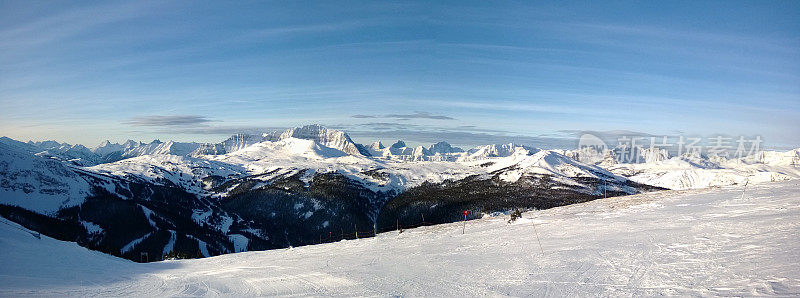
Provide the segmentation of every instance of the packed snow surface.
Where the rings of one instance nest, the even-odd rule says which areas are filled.
[[[479,295],[592,296],[716,295],[733,296],[769,295],[800,296],[800,239],[800,180],[750,185],[742,197],[742,186],[694,190],[666,191],[606,199],[540,211],[529,212],[512,224],[507,223],[508,216],[487,217],[466,223],[466,234],[462,235],[462,222],[381,234],[373,238],[270,251],[237,253],[203,259],[137,264],[43,236],[39,239],[15,224],[0,220],[0,296],[183,296],[187,295],[232,296],[278,295],[311,296],[341,295],[346,296],[475,296]]]

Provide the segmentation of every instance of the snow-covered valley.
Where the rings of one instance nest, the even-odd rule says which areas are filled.
[[[509,225],[507,215],[492,216],[466,222],[466,233],[462,235],[462,223],[453,223],[380,234],[376,237],[270,251],[237,253],[202,259],[137,264],[44,236],[40,240],[21,227],[4,219],[0,231],[0,296],[183,296],[188,295],[235,296],[278,295],[308,296],[331,295],[358,296],[474,296],[479,295],[542,296],[685,296],[708,295],[741,296],[764,295],[792,296],[800,294],[800,240],[800,180],[749,185],[743,194],[743,186],[673,191],[663,191],[604,199],[545,210],[524,213],[522,218]]]

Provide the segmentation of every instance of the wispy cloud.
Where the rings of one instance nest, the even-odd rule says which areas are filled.
[[[55,14],[49,15],[23,23],[17,26],[0,30],[0,39],[4,40],[2,48],[26,46],[37,46],[62,40],[96,27],[143,16],[155,6],[156,2],[148,1],[134,3],[90,6],[78,8]]]
[[[401,123],[387,122],[372,122],[366,123],[356,125],[354,126],[365,128],[377,130],[398,129],[406,129],[416,127],[417,125]]]
[[[584,108],[576,106],[566,106],[553,103],[547,103],[525,102],[518,100],[495,100],[494,102],[474,100],[420,100],[412,99],[408,101],[418,104],[434,105],[440,107],[448,107],[472,109],[485,111],[489,110],[498,111],[517,111],[536,112],[581,115],[597,115],[602,112],[591,108]]]
[[[541,136],[523,135],[502,130],[488,129],[472,125],[464,125],[449,127],[390,122],[370,122],[368,123],[327,126],[345,131],[358,142],[369,144],[375,141],[387,141],[402,140],[412,146],[422,145],[426,146],[441,141],[445,141],[454,145],[469,148],[480,145],[507,143],[512,143],[545,148],[557,148],[566,149],[575,147],[577,137],[565,133],[558,136]]]
[[[435,115],[428,112],[415,111],[413,114],[397,114],[375,115],[368,115],[358,114],[350,116],[353,118],[365,119],[366,118],[372,119],[377,118],[385,118],[405,120],[414,119],[423,119],[446,120],[454,120],[456,119],[448,116],[440,115]]]
[[[564,138],[514,135],[448,130],[427,130],[405,129],[391,129],[389,130],[351,130],[347,131],[350,136],[363,143],[369,143],[376,140],[404,140],[408,144],[416,144],[423,145],[432,144],[441,141],[445,141],[457,146],[470,147],[489,144],[508,143],[512,143],[544,148],[555,148],[566,149],[573,148],[577,142],[574,138],[570,137]]]
[[[610,24],[598,23],[571,23],[564,26],[574,28],[583,32],[597,35],[607,34],[664,40],[681,40],[696,43],[715,43],[739,46],[755,47],[772,50],[792,53],[796,53],[796,41],[792,40],[785,40],[748,35],[714,33],[706,31],[691,30],[686,30],[675,28],[656,27],[655,26]]]
[[[231,135],[239,133],[252,134],[259,134],[276,131],[282,131],[289,127],[256,126],[200,126],[196,127],[182,127],[171,129],[172,133],[180,134],[203,135]]]
[[[257,39],[281,36],[297,34],[322,33],[326,33],[353,29],[365,26],[376,22],[373,21],[351,21],[349,22],[312,24],[310,25],[302,25],[279,27],[259,29],[249,31],[239,37],[240,39],[250,41]]]
[[[195,115],[152,115],[150,116],[136,117],[124,122],[127,124],[137,126],[182,126],[203,124],[214,121],[203,116]]]
[[[657,136],[649,133],[641,132],[626,130],[609,130],[603,131],[581,130],[558,130],[557,132],[578,137],[584,134],[591,134],[600,136],[615,137],[620,137],[624,136],[629,137],[652,137]]]

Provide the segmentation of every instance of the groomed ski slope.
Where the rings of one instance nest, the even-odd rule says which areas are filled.
[[[540,296],[743,295],[800,295],[800,180],[750,185],[742,200],[742,186],[699,190],[668,191],[613,198],[524,214],[524,218],[507,225],[508,216],[489,217],[468,222],[463,236],[461,222],[382,234],[373,238],[279,250],[231,254],[204,259],[138,264],[89,251],[74,244],[44,237],[40,240],[12,225],[0,223],[0,296],[176,296],[190,295],[229,296],[286,295],[305,296],[346,295],[468,296],[483,295]],[[541,241],[540,251],[534,227]]]

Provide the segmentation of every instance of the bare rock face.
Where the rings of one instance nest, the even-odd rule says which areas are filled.
[[[310,140],[315,142],[323,146],[339,150],[347,154],[359,156],[370,156],[368,149],[353,142],[347,134],[341,131],[329,129],[317,124],[288,129],[284,131],[274,131],[260,135],[244,134],[235,134],[221,143],[217,144],[203,144],[194,152],[190,155],[219,155],[234,152],[239,150],[261,142],[276,142],[291,138]]]
[[[252,135],[239,133],[232,136],[226,140],[222,142],[223,148],[224,146],[225,153],[233,152],[239,150],[256,143],[262,141],[261,137],[256,135]]]
[[[442,141],[432,145],[428,148],[428,151],[432,154],[443,154],[458,153],[463,152],[463,149],[462,149],[458,147],[452,147],[449,143]]]
[[[377,142],[372,143],[368,148],[372,150],[381,150],[387,148],[379,141],[375,141]]]
[[[211,155],[219,155],[227,153],[223,144],[204,143],[200,145],[197,149],[190,154],[190,156]]]
[[[279,135],[278,140],[293,138],[312,140],[321,144],[327,147],[337,149],[351,155],[362,156],[369,156],[369,153],[361,149],[358,145],[353,142],[347,134],[341,131],[328,129],[317,124],[288,129]]]

